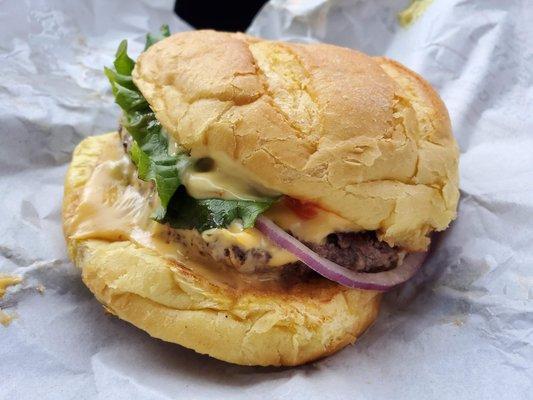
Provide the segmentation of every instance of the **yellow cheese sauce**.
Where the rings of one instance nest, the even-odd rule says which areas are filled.
[[[130,240],[174,259],[178,257],[182,250],[176,243],[169,243],[161,237],[164,226],[152,220],[151,215],[159,204],[150,183],[137,180],[135,168],[117,140],[116,146],[107,146],[100,156],[100,161],[93,171],[85,186],[74,218],[69,226],[70,236],[75,239],[102,239],[113,241]]]
[[[188,168],[181,176],[182,182],[186,188],[189,195],[197,199],[216,198],[231,200],[261,200],[261,196],[259,192],[255,191],[253,187],[242,180],[235,179],[235,177],[220,171],[218,166],[216,170],[203,172],[196,171],[192,168]]]
[[[6,327],[13,321],[14,317],[14,316],[5,312],[1,309],[0,310],[0,324],[1,324],[5,327]]]
[[[434,0],[412,0],[410,5],[405,9],[398,14],[398,21],[402,27],[406,28],[412,25],[416,20],[420,18],[432,2]]]
[[[8,287],[11,286],[15,285],[21,282],[22,278],[19,276],[0,274],[0,299],[4,296],[6,292]]]
[[[10,275],[0,274],[0,299],[4,296],[9,286],[13,286],[18,284],[22,281],[22,277]],[[0,324],[6,327],[11,323],[14,318],[14,316],[7,313],[0,309]]]
[[[256,228],[243,229],[242,225],[238,222],[234,222],[226,229],[213,229],[202,232],[202,237],[205,242],[209,243],[216,253],[224,253],[224,249],[237,246],[245,250],[252,249],[262,249],[269,253],[271,257],[268,262],[268,266],[275,267],[298,261],[298,259],[291,253],[274,245],[263,235]],[[242,272],[252,272],[252,266],[247,268]],[[222,254],[218,255],[222,259]]]
[[[355,224],[333,213],[317,208],[316,209],[316,215],[308,219],[302,219],[282,202],[281,202],[268,209],[265,215],[285,230],[290,232],[301,241],[318,243],[323,242],[327,235],[334,232],[340,232],[359,231],[362,229]]]
[[[198,169],[194,164],[187,168],[180,178],[190,196],[198,199],[213,198],[220,198],[230,200],[260,200],[266,197],[278,197],[280,194],[261,185],[254,180],[250,173],[243,168],[240,164],[232,160],[225,154],[221,152],[214,152],[204,148],[194,149],[191,155],[195,160],[210,160],[211,164],[207,171],[203,171]]]

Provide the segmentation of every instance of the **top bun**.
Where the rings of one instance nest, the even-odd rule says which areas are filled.
[[[411,250],[424,250],[429,244],[428,232],[445,229],[455,216],[458,198],[458,152],[445,106],[430,85],[418,75],[399,64],[385,58],[374,58],[353,50],[324,44],[300,44],[261,40],[247,35],[209,31],[193,31],[176,34],[159,42],[140,55],[133,73],[133,80],[150,104],[160,122],[173,138],[189,150],[201,149],[225,154],[240,164],[263,186],[299,199],[311,201],[351,221],[363,230],[376,230],[381,240]]]

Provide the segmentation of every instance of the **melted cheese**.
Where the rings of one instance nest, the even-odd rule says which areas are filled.
[[[0,275],[0,299],[4,296],[9,286],[17,285],[22,281],[22,277],[18,276],[6,275]],[[14,318],[14,316],[7,313],[0,309],[0,324],[6,327],[11,323]]]
[[[14,316],[7,313],[0,309],[0,324],[1,324],[5,327],[6,327],[13,321],[14,317]]]
[[[11,286],[15,285],[21,282],[22,278],[19,276],[4,275],[0,275],[0,299],[4,296],[6,292],[8,287]]]
[[[231,200],[260,200],[265,197],[278,197],[280,194],[261,185],[254,180],[252,175],[242,167],[242,165],[232,160],[225,154],[221,152],[214,152],[204,148],[193,149],[191,155],[194,159],[209,158],[213,160],[214,164],[213,168],[209,171],[203,172],[196,170],[194,166],[189,167],[181,176],[182,182],[191,196],[198,199],[213,198],[219,198]]]
[[[158,205],[158,198],[154,194],[150,184],[137,179],[134,166],[125,154],[117,141],[117,146],[108,146],[100,156],[101,162],[96,166],[84,188],[75,216],[70,225],[69,229],[71,237],[77,239],[103,239],[111,241],[117,241],[130,240],[143,246],[157,251],[164,256],[175,259],[184,251],[175,243],[168,243],[163,237],[162,226],[149,218]]]
[[[406,28],[410,26],[418,19],[419,19],[433,1],[434,0],[411,0],[411,4],[405,9],[398,14],[398,18],[399,22],[402,27]]]
[[[193,167],[187,169],[182,176],[182,182],[190,196],[198,199],[213,198],[218,198],[230,200],[261,200],[261,194],[251,185],[247,182],[234,176],[222,172],[219,167],[215,167],[215,170],[205,172],[195,171]]]
[[[146,198],[148,189],[147,185],[133,186],[128,184],[128,178],[132,171],[131,163],[125,154],[119,160],[108,160],[102,163],[95,168],[85,188],[72,225],[75,232],[74,238],[81,239],[92,237],[97,234],[100,239],[117,240],[124,240],[131,237],[141,244],[148,244],[147,239],[155,223],[149,218],[154,206],[155,200]]]
[[[268,266],[275,267],[298,261],[298,259],[291,253],[274,245],[268,240],[256,228],[243,229],[242,224],[238,222],[234,222],[226,229],[213,229],[202,232],[202,238],[214,248],[218,252],[222,253],[225,249],[237,246],[245,250],[254,249],[259,249],[267,251],[271,256],[268,262]]]
[[[327,235],[334,232],[341,232],[358,231],[362,229],[353,223],[333,213],[317,208],[317,213],[313,218],[307,219],[302,219],[289,208],[280,202],[268,210],[265,215],[285,230],[290,232],[300,240],[307,242],[320,243],[324,241]]]

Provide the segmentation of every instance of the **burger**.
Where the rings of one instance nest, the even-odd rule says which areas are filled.
[[[64,231],[70,257],[81,270],[84,283],[109,312],[162,340],[173,342],[224,361],[245,365],[293,366],[327,356],[354,342],[376,319],[382,293],[410,279],[420,267],[426,255],[432,232],[445,230],[455,216],[458,199],[458,151],[445,105],[427,82],[409,69],[387,58],[369,56],[353,50],[325,44],[299,44],[264,40],[243,34],[201,30],[171,35],[165,26],[158,35],[147,35],[146,48],[135,61],[127,54],[127,42],[120,43],[113,66],[105,69],[115,100],[122,110],[118,131],[86,138],[76,148],[66,177],[63,212]]]

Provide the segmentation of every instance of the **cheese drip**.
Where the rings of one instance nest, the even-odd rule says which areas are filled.
[[[282,194],[269,189],[260,184],[237,162],[231,159],[225,154],[218,152],[211,152],[207,149],[196,149],[191,156],[199,162],[204,161],[208,161],[208,166],[203,169],[198,166],[199,163],[194,163],[185,170],[181,177],[182,184],[186,187],[188,194],[197,199],[218,198],[229,200],[243,200],[260,201],[266,198],[278,197]]]

